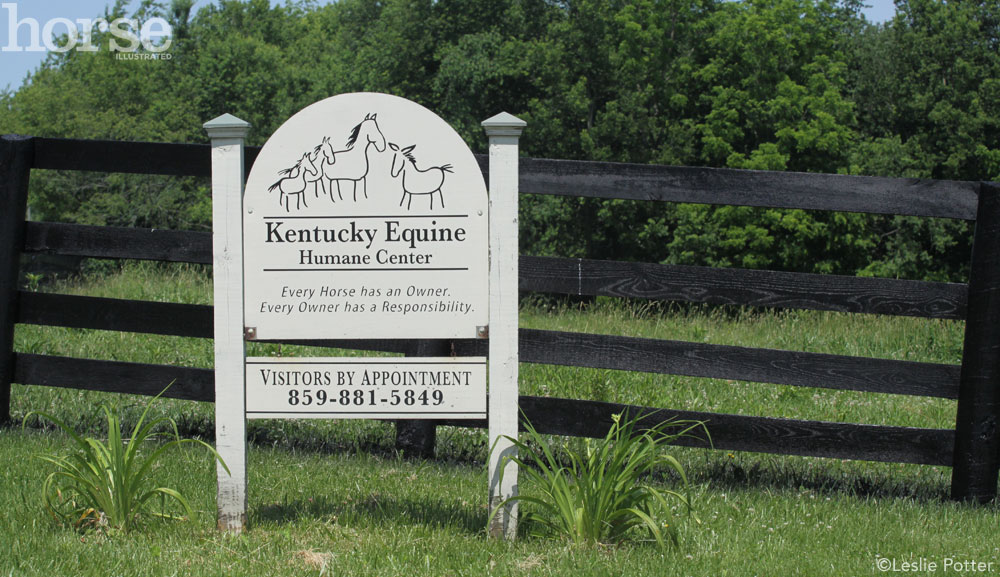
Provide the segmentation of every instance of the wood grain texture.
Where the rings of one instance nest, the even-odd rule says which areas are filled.
[[[957,398],[960,366],[890,360],[628,337],[520,329],[519,334],[519,362],[586,367],[762,382],[791,385],[948,398]],[[42,325],[209,338],[212,330],[211,307],[206,306],[33,293],[21,293],[23,301],[17,322]],[[412,353],[414,340],[380,340],[260,341],[308,346],[401,353]],[[488,356],[488,341],[475,339],[451,341],[458,356]]]
[[[996,498],[998,475],[1000,468],[1000,364],[1000,184],[984,182],[979,200],[979,218],[976,224],[969,287],[969,318],[966,324],[957,413],[952,486],[952,498],[985,503]]]
[[[525,398],[522,403],[527,419],[544,418],[546,432],[552,434],[572,434],[578,436],[603,436],[611,425],[611,415],[627,410],[647,415],[649,424],[672,419],[700,421],[705,423],[715,449],[878,461],[949,465],[954,432],[947,430],[838,423],[649,408],[595,402],[545,398]],[[686,438],[678,444],[707,447],[708,443],[703,438]]]
[[[947,430],[835,423],[670,410],[577,400],[520,396],[520,406],[529,420],[543,433],[601,438],[607,431],[613,414],[628,410],[654,414],[650,423],[671,418],[704,421],[709,429],[715,449],[937,465],[950,466],[954,432]],[[147,395],[158,394],[168,382],[175,381],[165,396],[176,398],[203,401],[214,401],[214,374],[212,370],[24,354],[15,354],[15,383]],[[446,420],[437,424],[483,429],[487,423],[476,420]],[[702,438],[685,439],[681,444],[708,447]]]
[[[247,472],[245,348],[244,252],[243,240],[244,142],[250,124],[231,116],[231,121],[211,122],[204,124],[211,139],[212,178],[212,250],[215,392],[215,447],[222,460],[229,465],[227,469],[217,464],[217,527],[221,530],[239,532],[247,526]]]
[[[37,138],[35,145],[35,159],[34,168],[45,169],[185,176],[209,176],[211,168],[210,146],[202,144],[191,144],[45,138]]]
[[[213,338],[213,314],[211,306],[126,300],[70,295],[25,292],[20,292],[20,305],[18,313],[18,322],[28,324],[129,332],[190,337]]]
[[[153,396],[161,392],[168,384],[173,383],[164,396],[173,398],[200,401],[214,401],[214,372],[210,369],[75,358],[57,356],[15,353],[14,382],[22,384]]]
[[[619,199],[765,207],[934,217],[975,220],[978,183],[972,182],[852,176],[614,163],[526,158],[521,158],[520,193],[525,194],[540,194]]]
[[[679,440],[678,445],[728,450],[845,459],[922,464],[942,466],[950,466],[954,431],[943,429],[931,429],[829,422],[684,411],[569,399],[521,396],[520,405],[525,417],[540,433],[547,434],[599,438],[606,434],[611,424],[612,415],[627,411],[631,414],[647,416],[642,422],[647,426],[666,420],[688,420],[705,422],[711,438],[711,446],[702,434]],[[449,420],[438,424],[471,428],[485,426],[472,420]]]
[[[121,227],[108,227],[46,222],[29,222],[23,244],[25,252],[79,256],[97,258],[123,258],[172,262],[183,262],[201,264],[212,264],[211,232],[203,232]]]
[[[520,257],[519,290],[568,294],[591,295],[787,308],[953,319],[965,318],[967,290],[965,284],[882,279],[755,270],[731,269],[545,257]],[[92,226],[29,221],[24,246],[26,252],[105,258],[118,258],[211,264],[211,233],[203,232]]]
[[[500,505],[518,494],[518,464],[511,459],[518,451],[509,438],[516,437],[518,425],[519,343],[518,332],[519,208],[519,138],[525,122],[504,112],[481,123],[489,139],[489,272],[488,411],[488,506],[499,511],[490,521],[487,531],[491,537],[513,540],[517,533],[518,507],[516,502]]]
[[[520,160],[520,194],[548,194],[588,197],[773,207],[938,217],[975,220],[978,184],[971,182],[889,178],[687,167],[525,158]],[[190,176],[210,176],[209,145],[36,138],[34,168]],[[248,175],[260,148],[247,146],[245,170]],[[488,177],[486,155],[477,155],[477,159]]]
[[[521,361],[525,362],[659,373],[801,386],[950,398],[956,398],[959,367],[954,365],[924,363],[802,352],[629,337],[521,329],[520,333]],[[460,355],[465,356],[472,353],[457,345]]]
[[[20,305],[16,322],[26,324],[141,333],[204,338],[213,338],[213,308],[208,305],[198,305],[117,299],[48,293],[34,293],[21,291],[19,295]],[[399,353],[412,352],[415,340],[394,339],[390,340],[331,340],[315,341],[295,340],[257,341],[280,344],[291,344],[304,346]]]
[[[43,138],[36,138],[34,147],[35,153],[33,168],[44,169],[183,176],[207,177],[211,175],[211,165],[210,146],[206,144],[196,144]],[[260,151],[260,147],[246,147],[246,170],[247,174]]]
[[[734,305],[818,310],[949,319],[964,319],[966,312],[967,284],[945,283],[757,270],[720,268],[527,256],[520,259],[520,290],[577,295],[605,296]]]
[[[21,250],[25,233],[25,221],[30,173],[34,148],[31,137],[7,135],[0,138],[0,424],[9,423],[10,385],[13,374],[14,327],[18,312],[18,284]]]

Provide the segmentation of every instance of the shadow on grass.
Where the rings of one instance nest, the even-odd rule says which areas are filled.
[[[809,490],[826,496],[845,495],[860,498],[901,498],[927,502],[948,500],[950,488],[950,468],[879,463],[844,462],[834,459],[742,454],[737,458],[727,458],[726,452],[676,447],[680,452],[675,454],[685,466],[692,483],[706,484],[713,489]],[[351,454],[362,453],[389,458],[397,458],[391,426],[386,423],[337,431],[325,430],[318,434],[311,428],[292,421],[253,421],[248,431],[248,442],[254,446],[317,454]],[[437,463],[484,466],[485,439],[477,440],[453,432],[439,435]],[[214,437],[214,427],[209,416],[183,413],[176,415],[181,436],[199,437],[210,442]],[[73,428],[90,434],[105,435],[100,427],[78,416]],[[421,505],[414,503],[407,508],[396,502],[400,514],[415,515]],[[46,422],[30,418],[27,427],[48,430],[53,427]],[[449,506],[434,513],[424,513],[422,522],[431,522]],[[20,426],[22,420],[17,415],[7,426]]]
[[[267,523],[284,524],[305,518],[348,524],[359,522],[374,525],[397,526],[401,525],[422,526],[434,528],[455,528],[472,534],[484,532],[489,512],[473,504],[441,498],[437,499],[421,499],[399,498],[390,494],[373,492],[364,496],[339,499],[329,496],[320,496],[283,503],[269,504],[250,510],[250,519],[253,524]]]

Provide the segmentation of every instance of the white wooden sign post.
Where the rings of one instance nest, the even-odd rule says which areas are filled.
[[[502,113],[481,123],[489,137],[490,241],[491,251],[490,274],[490,316],[489,371],[490,395],[488,433],[490,452],[488,469],[491,510],[504,500],[517,495],[517,465],[508,459],[516,455],[515,448],[506,437],[516,438],[518,431],[518,359],[518,193],[518,139],[527,123],[507,113]],[[516,536],[517,520],[517,503],[508,506],[493,518],[489,531],[492,536],[512,539]]]
[[[496,438],[517,433],[517,138],[525,123],[504,113],[483,123],[491,140],[491,195],[474,156],[456,132],[435,114],[410,101],[386,94],[343,94],[312,104],[289,119],[266,141],[243,188],[243,143],[249,124],[227,115],[206,123],[213,150],[213,212],[215,284],[217,446],[233,475],[219,469],[219,528],[239,532],[246,524],[246,418],[289,418],[490,419],[491,461],[490,503],[516,494],[516,468],[508,464],[501,484],[499,477],[501,459],[510,454],[510,443]],[[392,358],[246,358],[244,341],[340,339],[465,339],[491,337],[488,404],[486,357]],[[499,518],[497,535],[514,536],[517,510],[508,509]]]
[[[250,127],[249,123],[227,114],[203,124],[211,140],[212,154],[213,251],[216,449],[231,471],[227,474],[220,464],[217,468],[217,493],[218,527],[223,530],[240,532],[246,524],[246,426],[243,370],[245,359],[245,349],[243,325],[243,273],[242,212],[244,181],[244,142]]]

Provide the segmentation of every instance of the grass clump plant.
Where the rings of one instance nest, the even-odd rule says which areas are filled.
[[[76,451],[68,456],[39,455],[39,458],[56,466],[56,470],[47,476],[42,486],[41,496],[44,507],[55,519],[81,529],[89,528],[131,530],[139,526],[146,513],[158,518],[174,520],[192,519],[196,515],[185,496],[175,489],[159,485],[153,474],[168,450],[179,446],[192,444],[203,447],[229,472],[228,468],[216,450],[201,439],[181,439],[175,421],[169,417],[147,419],[150,408],[164,393],[165,389],[147,404],[128,438],[123,437],[121,420],[114,410],[104,403],[100,406],[107,423],[107,442],[80,435],[64,422],[47,413],[36,411],[25,416],[25,421],[33,414],[46,418],[72,438]],[[159,510],[152,510],[151,505],[159,502]],[[163,431],[163,425],[169,425],[169,431]],[[163,438],[170,439],[155,446]],[[178,507],[183,516],[176,513]]]
[[[536,495],[518,495],[506,500],[495,508],[490,517],[514,502],[529,504],[531,508],[523,513],[521,521],[529,534],[540,537],[564,537],[576,544],[618,544],[635,536],[644,534],[661,547],[678,544],[677,524],[672,513],[671,502],[682,505],[687,514],[695,519],[689,483],[683,467],[675,457],[665,453],[665,446],[699,428],[707,432],[702,423],[687,421],[663,421],[649,428],[637,429],[641,416],[627,418],[622,414],[616,414],[606,436],[599,440],[585,439],[581,449],[566,446],[558,456],[549,443],[530,423],[526,422],[526,441],[508,437],[519,453],[510,459],[520,467],[523,475],[540,492]],[[681,484],[680,491],[660,488],[650,484],[651,477],[665,470],[675,472]]]

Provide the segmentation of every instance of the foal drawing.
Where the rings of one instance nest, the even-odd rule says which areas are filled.
[[[394,178],[402,177],[403,194],[400,205],[405,201],[409,211],[414,195],[428,195],[430,202],[430,209],[434,210],[434,195],[436,192],[442,208],[444,208],[443,194],[441,190],[447,173],[452,173],[452,167],[449,163],[438,167],[430,167],[422,170],[417,167],[417,162],[412,154],[415,144],[401,149],[395,144],[389,142],[389,146],[393,153],[393,160],[390,174]],[[408,160],[410,165],[406,166]]]
[[[268,188],[268,192],[280,190],[279,205],[284,204],[286,212],[290,212],[290,196],[296,196],[296,207],[298,211],[303,206],[307,206],[305,198],[305,191],[310,178],[319,174],[319,170],[314,164],[308,153],[305,153],[295,165],[279,172],[283,177]]]

